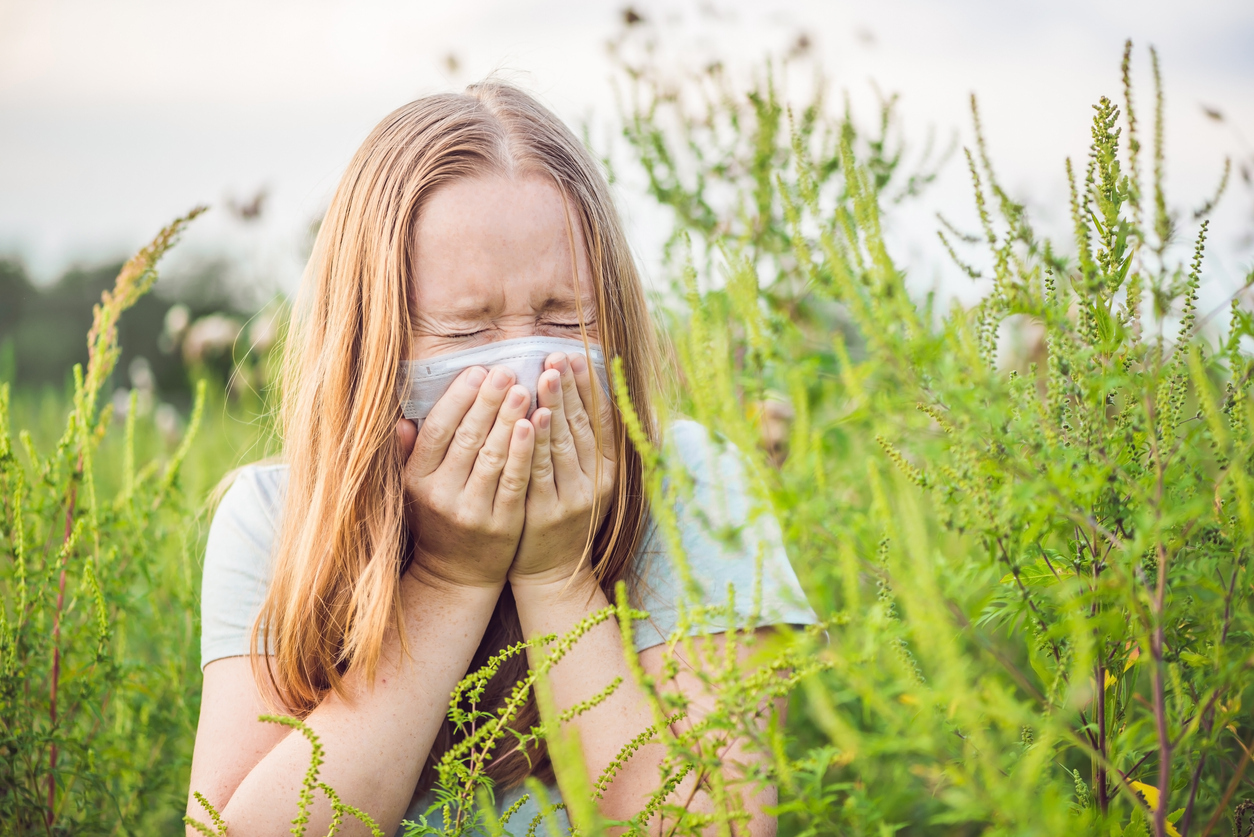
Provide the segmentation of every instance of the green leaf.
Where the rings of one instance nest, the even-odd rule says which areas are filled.
[[[1182,651],[1179,656],[1182,661],[1191,668],[1207,668],[1213,666],[1213,661],[1209,658],[1192,651]]]
[[[1043,558],[1039,558],[1030,564],[1026,564],[1018,568],[1019,578],[1026,587],[1038,587],[1049,586],[1057,583],[1062,579],[1074,573],[1070,565],[1064,562],[1059,554],[1052,550],[1046,550],[1050,557],[1050,564]],[[1000,580],[1003,584],[1015,585],[1015,577],[1013,572],[1004,575]],[[1049,567],[1053,563],[1053,570]]]

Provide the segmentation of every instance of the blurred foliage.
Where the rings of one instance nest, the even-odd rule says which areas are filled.
[[[119,325],[119,338],[123,351],[105,396],[115,388],[148,390],[184,409],[191,403],[192,381],[208,373],[224,384],[260,338],[262,353],[277,339],[272,305],[260,312],[232,286],[230,263],[222,259],[210,259],[184,269],[180,274],[159,284],[154,292],[141,297]],[[119,261],[71,268],[48,285],[34,285],[19,259],[0,258],[0,377],[23,390],[48,386],[60,389],[71,385],[67,370],[88,360],[82,336],[92,324],[92,308],[111,287],[122,265]]]

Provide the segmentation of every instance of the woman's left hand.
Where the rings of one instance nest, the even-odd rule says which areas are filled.
[[[611,406],[584,354],[557,354],[548,357],[537,387],[537,408],[530,419],[536,433],[523,531],[519,547],[508,576],[512,585],[565,581],[575,571],[587,545],[590,531],[594,532],[592,516],[595,503],[598,514],[597,527],[605,517],[616,475]],[[592,423],[594,386],[600,426],[600,447]]]

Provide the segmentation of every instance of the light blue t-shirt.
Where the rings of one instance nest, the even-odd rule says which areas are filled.
[[[640,579],[635,605],[650,615],[633,626],[637,651],[665,643],[678,625],[679,603],[723,609],[691,627],[688,633],[713,632],[729,627],[726,611],[729,584],[733,585],[735,627],[814,624],[818,618],[807,603],[785,551],[778,522],[753,501],[738,451],[714,438],[697,422],[677,421],[668,426],[665,443],[689,477],[692,490],[674,508],[679,540],[699,596],[684,598],[679,565],[656,518],[651,520],[636,556],[636,570]],[[202,667],[223,657],[248,655],[251,629],[265,597],[271,574],[271,552],[277,531],[288,467],[278,464],[244,467],[221,500],[208,534],[202,586]],[[533,798],[512,816],[506,830],[522,834],[539,811]],[[501,812],[526,791],[520,788],[497,795]],[[415,820],[431,802],[429,793],[412,806],[405,818]],[[557,787],[549,788],[551,802],[561,801]],[[556,814],[565,830],[564,814]]]

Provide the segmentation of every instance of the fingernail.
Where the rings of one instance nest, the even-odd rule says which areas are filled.
[[[516,388],[510,392],[508,400],[509,407],[517,407],[522,405],[524,401],[528,400],[528,393],[523,388]]]
[[[503,367],[498,367],[492,373],[491,380],[494,387],[499,390],[503,390],[509,387],[512,382],[512,375],[509,370]]]
[[[532,419],[539,429],[548,431],[551,419],[551,413],[547,410],[536,412]]]
[[[555,394],[560,391],[560,376],[550,376],[546,382],[546,385],[550,392]]]
[[[587,369],[587,361],[585,356],[577,354],[571,356],[570,361],[571,367],[575,374],[583,374]]]
[[[550,357],[550,361],[552,368],[560,372],[565,372],[568,364],[568,357],[563,353],[558,353],[555,360]]]
[[[481,367],[473,367],[468,372],[465,379],[468,386],[476,389],[480,387],[487,376],[487,372]]]

